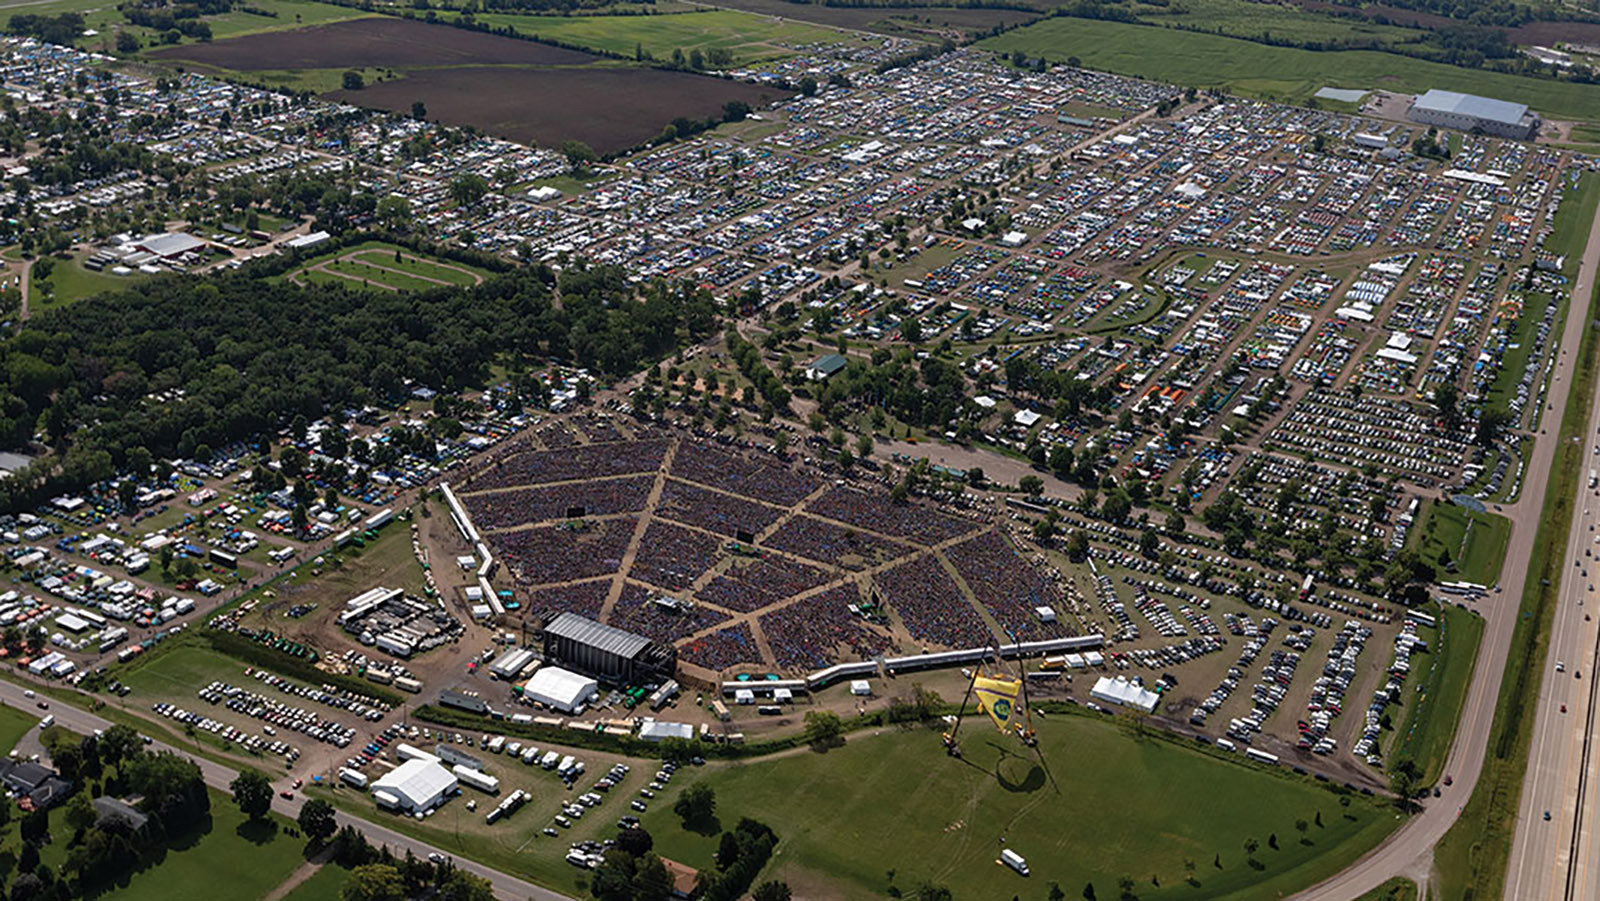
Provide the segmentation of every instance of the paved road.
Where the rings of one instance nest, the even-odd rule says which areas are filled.
[[[1593,836],[1596,789],[1600,787],[1600,748],[1594,747],[1600,722],[1600,698],[1594,686],[1595,665],[1600,664],[1600,621],[1592,618],[1597,596],[1592,590],[1600,574],[1592,570],[1600,567],[1600,490],[1590,488],[1584,473],[1564,562],[1565,567],[1539,696],[1536,704],[1534,733],[1507,874],[1505,897],[1535,901],[1600,898],[1600,862]],[[1589,466],[1600,469],[1600,456],[1593,451],[1600,441],[1587,427],[1582,436]],[[1600,241],[1599,225],[1591,231],[1584,271],[1592,276],[1591,260]],[[1587,422],[1591,426],[1600,421],[1600,395],[1598,391]],[[1581,276],[1574,290],[1586,296],[1593,283]]]
[[[457,867],[488,879],[493,886],[497,897],[511,901],[570,901],[569,897],[463,858],[454,860]],[[340,826],[353,825],[374,845],[387,845],[399,856],[409,849],[420,858],[432,852],[446,853],[440,849],[395,831],[383,825],[338,811],[335,815]],[[114,723],[91,713],[58,701],[52,701],[48,713],[55,715],[58,725],[81,734],[90,734],[96,729],[109,729]],[[226,793],[238,771],[205,758],[198,757],[182,749],[156,742],[149,747],[158,750],[169,750],[194,761],[199,766],[207,785]],[[37,709],[37,702],[25,696],[23,687],[0,679],[0,702],[33,715],[44,716],[44,712]],[[272,810],[291,819],[296,818],[305,799],[298,793],[292,802],[275,795]],[[288,789],[292,782],[292,776],[276,780],[274,790]]]
[[[1425,886],[1431,875],[1433,848],[1454,823],[1481,775],[1496,703],[1504,673],[1522,587],[1525,582],[1544,496],[1553,466],[1555,447],[1551,436],[1541,436],[1529,457],[1519,502],[1503,509],[1514,523],[1499,583],[1510,588],[1476,604],[1487,623],[1456,736],[1444,769],[1454,782],[1377,848],[1343,872],[1297,896],[1308,901],[1344,901],[1370,891],[1396,875],[1408,876]],[[1595,314],[1590,303],[1600,256],[1600,213],[1598,209],[1575,283],[1546,402],[1552,406],[1541,420],[1546,430],[1556,430],[1570,390],[1582,330]],[[1581,550],[1591,518],[1577,516],[1568,550],[1582,560]],[[1566,611],[1569,596],[1563,591],[1557,634],[1576,643],[1576,632]],[[1539,762],[1529,768],[1542,772],[1550,752],[1540,730],[1530,760]],[[1558,681],[1554,690],[1547,684],[1536,726],[1543,731],[1545,707],[1561,703],[1553,692],[1565,689]],[[1575,568],[1563,586],[1587,588]],[[1507,898],[1545,898],[1509,888]],[[1600,513],[1600,503],[1585,490],[1592,513]],[[1595,410],[1590,410],[1591,422],[1600,408],[1599,391]],[[1517,872],[1518,856],[1512,856],[1512,875]],[[1573,898],[1600,898],[1592,892]],[[1529,806],[1529,793],[1524,793],[1524,808]],[[1530,860],[1551,861],[1534,855]],[[1518,846],[1524,840],[1519,827]]]

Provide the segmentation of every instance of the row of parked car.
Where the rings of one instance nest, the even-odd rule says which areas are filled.
[[[342,749],[349,746],[356,736],[354,729],[334,721],[319,717],[316,712],[281,702],[219,680],[213,682],[197,693],[200,699],[212,704],[224,703],[231,711],[265,721],[263,732],[275,736],[274,726],[289,729]]]
[[[267,741],[260,736],[246,733],[236,727],[165,702],[153,704],[154,712],[185,725],[192,726],[198,731],[208,732],[240,745],[253,753],[270,753],[283,756],[291,764],[300,757],[300,750],[280,740]]]

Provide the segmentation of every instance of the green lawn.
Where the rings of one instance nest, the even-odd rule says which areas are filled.
[[[288,837],[284,829],[290,821],[276,816],[266,823],[248,824],[228,795],[212,790],[211,795],[211,821],[209,830],[173,841],[159,864],[136,873],[112,894],[120,901],[215,901],[219,898],[260,899],[288,877],[301,862],[305,841]]]
[[[37,726],[40,718],[28,713],[6,705],[0,705],[0,754],[8,753],[29,730]]]
[[[348,874],[347,870],[332,864],[326,864],[319,867],[315,873],[284,896],[283,901],[338,901],[340,889]]]
[[[668,15],[632,16],[533,16],[503,13],[477,13],[475,19],[496,26],[510,26],[523,35],[555,39],[561,42],[631,56],[640,48],[660,60],[670,59],[675,49],[687,54],[696,49],[724,48],[731,52],[736,65],[796,55],[798,45],[852,41],[855,35],[834,28],[788,19],[778,22],[771,17],[728,9],[718,9]]]
[[[1486,586],[1494,584],[1498,580],[1511,530],[1509,519],[1492,513],[1471,511],[1466,508],[1433,500],[1422,518],[1421,528],[1415,532],[1411,543],[1423,556],[1426,561],[1439,567],[1443,578],[1453,582],[1462,580]],[[1454,574],[1445,573],[1441,554],[1445,554],[1459,567]]]
[[[1456,90],[1527,103],[1536,109],[1559,118],[1600,121],[1600,88],[1455,67],[1376,51],[1314,51],[1277,47],[1226,37],[1116,22],[1054,17],[986,40],[977,46],[1002,52],[1018,51],[1060,62],[1076,56],[1086,67],[1155,80],[1202,87],[1224,87],[1241,94],[1290,101],[1304,100],[1323,85],[1419,92],[1432,88]]]
[[[964,760],[946,757],[936,731],[920,729],[884,734],[854,733],[843,748],[679,773],[671,792],[702,778],[715,789],[723,829],[746,815],[769,823],[781,836],[774,871],[807,897],[867,897],[888,890],[887,871],[903,891],[928,881],[948,887],[957,898],[1003,898],[1017,891],[1042,898],[1042,884],[1050,880],[1073,889],[1093,881],[1101,898],[1116,897],[1118,878],[1131,877],[1141,899],[1264,898],[1305,887],[1345,867],[1399,824],[1398,815],[1381,803],[1358,796],[1344,809],[1334,793],[1307,779],[1260,771],[1158,738],[1134,739],[1105,718],[1062,714],[1038,722],[1041,756],[974,723],[963,741]],[[698,868],[711,864],[717,836],[686,832],[670,811],[670,795],[654,802],[645,820],[663,854]],[[1028,859],[1033,875],[1027,882],[995,864],[1002,842]],[[1254,838],[1260,871],[1248,863],[1244,843]],[[1309,823],[1303,844],[1295,822]],[[1183,884],[1191,873],[1199,887]]]
[[[62,306],[102,293],[121,290],[149,276],[139,273],[119,276],[104,272],[95,272],[84,268],[81,257],[76,256],[70,261],[52,258],[52,269],[48,280],[33,279],[30,284],[30,314]]]
[[[1417,901],[1418,891],[1416,883],[1403,877],[1395,877],[1377,888],[1361,896],[1355,901]]]
[[[190,695],[211,682],[220,679],[240,685],[245,678],[243,672],[245,665],[217,651],[191,644],[187,644],[153,656],[148,663],[134,662],[121,674],[121,680],[136,690],[136,694],[153,696]]]
[[[1429,654],[1412,656],[1413,676],[1404,689],[1401,718],[1393,746],[1387,755],[1392,764],[1402,759],[1413,759],[1421,772],[1421,785],[1430,787],[1441,778],[1473,670],[1484,626],[1482,618],[1459,608],[1446,606],[1440,616],[1440,629],[1423,631],[1430,644]]]
[[[395,254],[374,250],[355,254],[356,261],[387,269],[397,270],[415,275],[419,277],[461,286],[469,286],[477,281],[472,273],[465,268],[433,262],[405,253],[400,253],[397,259]]]
[[[367,17],[373,15],[353,8],[302,0],[251,0],[250,4],[243,4],[226,14],[203,17],[211,26],[215,40],[257,33],[297,28]],[[277,13],[277,17],[263,16],[240,11],[244,5],[254,9]]]
[[[221,899],[260,899],[284,881],[302,861],[304,840],[287,837],[288,820],[278,815],[257,824],[248,824],[228,795],[211,789],[209,821],[189,834],[174,836],[145,863],[97,897],[122,901],[217,901]],[[52,841],[43,846],[40,860],[59,871],[67,856],[71,830],[65,825],[65,805],[58,805],[48,812]],[[9,823],[0,829],[0,878],[13,876],[19,845],[20,816],[14,813]]]

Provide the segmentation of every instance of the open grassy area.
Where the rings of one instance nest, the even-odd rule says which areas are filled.
[[[1600,121],[1600,92],[1589,86],[1472,70],[1375,51],[1312,51],[1271,46],[1228,37],[1106,21],[1054,17],[986,40],[977,46],[1002,52],[1018,51],[1060,62],[1076,56],[1088,68],[1199,87],[1222,87],[1248,96],[1303,102],[1319,87],[1330,86],[1421,92],[1434,87],[1520,101],[1558,118]]]
[[[470,285],[489,275],[488,271],[474,266],[436,258],[381,241],[368,241],[314,257],[285,276],[289,279],[340,284],[350,287],[359,287],[364,280],[375,286],[412,291],[421,291],[446,285]]]
[[[1586,464],[1581,436],[1586,433],[1597,365],[1595,326],[1583,329],[1573,386],[1558,429],[1554,470],[1548,485],[1519,608],[1505,674],[1497,700],[1483,773],[1456,823],[1434,849],[1440,898],[1498,899],[1503,895],[1505,874],[1530,747],[1534,717],[1528,714],[1539,690],[1556,603],[1565,573],[1563,550],[1580,488],[1577,483]]]
[[[152,657],[148,663],[138,662],[131,664],[122,675],[122,681],[134,688],[139,697],[193,696],[194,692],[215,680],[220,679],[240,684],[244,682],[243,670],[245,665],[220,653],[195,644],[186,644],[169,652]]]
[[[38,724],[39,718],[28,713],[6,705],[0,705],[0,754],[8,753],[27,732]]]
[[[84,255],[75,255],[70,261],[52,258],[49,278],[42,280],[35,278],[30,281],[29,313],[35,313],[65,305],[102,293],[120,290],[149,276],[137,273],[126,276],[119,276],[104,272],[93,272],[83,266]]]
[[[1234,37],[1257,38],[1265,35],[1277,40],[1336,42],[1375,42],[1393,44],[1415,39],[1421,33],[1416,29],[1324,14],[1295,5],[1278,5],[1255,3],[1244,0],[1185,0],[1184,4],[1164,7],[1139,5],[1134,7],[1141,20],[1153,24],[1216,32]]]
[[[1001,898],[1051,880],[1072,889],[1093,881],[1100,897],[1115,897],[1119,877],[1130,876],[1141,899],[1178,898],[1272,897],[1310,884],[1347,865],[1399,824],[1398,815],[1380,803],[1357,795],[1345,809],[1335,794],[1310,781],[1227,762],[1163,739],[1131,737],[1108,719],[1060,714],[1039,722],[1040,755],[976,725],[964,740],[965,760],[946,757],[936,731],[854,733],[845,746],[820,754],[808,751],[752,763],[715,765],[679,775],[671,791],[702,778],[716,790],[723,829],[747,815],[771,824],[781,836],[774,871],[805,897],[873,897],[893,884],[906,891],[926,880],[949,888],[956,898]],[[717,838],[683,830],[665,798],[654,802],[645,820],[661,853],[695,867],[710,864]],[[1003,846],[1027,857],[1034,876],[1027,882],[993,863]],[[1253,837],[1260,870],[1248,863],[1244,843]],[[1307,820],[1304,843],[1295,825]]]
[[[211,821],[208,829],[173,841],[157,865],[138,872],[113,894],[122,901],[213,901],[220,897],[254,899],[263,897],[285,879],[301,862],[305,841],[286,836],[287,819],[275,816],[265,822],[250,825],[228,796],[213,789],[211,795]]]
[[[687,55],[693,50],[728,49],[736,65],[796,55],[802,45],[856,40],[853,35],[830,27],[788,19],[776,21],[771,17],[730,9],[704,9],[693,12],[668,15],[633,16],[536,16],[501,13],[478,13],[474,18],[492,25],[514,27],[519,34],[557,40],[563,43],[631,56],[640,48],[658,60],[670,59],[675,49]]]
[[[1458,567],[1451,580],[1462,580],[1488,586],[1496,583],[1503,563],[1511,526],[1507,518],[1492,513],[1471,511],[1466,508],[1438,501],[1431,501],[1422,519],[1422,527],[1413,534],[1412,545],[1429,562],[1444,570],[1444,559],[1452,560]]]
[[[1416,883],[1403,877],[1395,877],[1377,888],[1361,896],[1355,901],[1418,901],[1418,891]]]
[[[1440,627],[1435,630],[1425,630],[1431,647],[1427,656],[1412,656],[1413,667],[1426,666],[1426,670],[1407,687],[1402,702],[1403,713],[1393,746],[1388,753],[1389,761],[1414,760],[1422,774],[1420,784],[1431,787],[1444,775],[1443,768],[1453,739],[1481,640],[1484,624],[1481,618],[1465,610],[1446,606],[1439,615]]]
[[[338,901],[341,887],[348,876],[348,871],[336,865],[326,864],[317,869],[316,872],[285,895],[282,901]]]

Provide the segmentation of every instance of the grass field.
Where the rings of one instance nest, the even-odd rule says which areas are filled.
[[[315,873],[283,896],[283,901],[337,901],[340,897],[340,889],[348,875],[348,871],[336,865],[326,864],[317,869]]]
[[[248,4],[239,4],[231,12],[202,17],[210,25],[214,40],[307,26],[364,17],[372,14],[353,9],[307,0],[253,0]],[[0,3],[0,19],[9,19],[10,15],[24,13],[50,16],[68,12],[83,14],[86,28],[98,32],[95,36],[81,38],[77,43],[80,48],[111,52],[114,47],[116,30],[125,30],[137,36],[146,49],[160,46],[155,30],[128,24],[116,4],[95,0],[49,0],[43,3],[32,0],[11,0]],[[276,16],[251,14],[243,11],[244,6],[276,14]],[[182,43],[194,43],[193,39],[184,38]]]
[[[1003,52],[1019,51],[1059,62],[1077,56],[1087,68],[1199,87],[1223,87],[1241,94],[1279,100],[1304,101],[1319,87],[1379,88],[1412,92],[1441,88],[1517,100],[1557,118],[1600,121],[1600,90],[1588,86],[1464,69],[1376,51],[1320,52],[1270,46],[1227,37],[1105,21],[1056,17],[988,39],[977,46]]]
[[[1417,38],[1422,33],[1414,29],[1322,14],[1296,6],[1255,3],[1244,0],[1185,0],[1184,4],[1165,7],[1136,5],[1134,9],[1142,20],[1151,24],[1179,26],[1190,29],[1212,31],[1235,37],[1254,38],[1269,34],[1272,38],[1297,41],[1397,43]]]
[[[1377,888],[1361,896],[1355,901],[1417,901],[1418,891],[1416,883],[1403,877],[1395,877]]]
[[[0,705],[0,754],[5,754],[14,748],[21,737],[38,724],[39,718],[10,706]]]
[[[1495,710],[1483,772],[1459,819],[1434,849],[1440,898],[1475,898],[1485,901],[1501,897],[1535,718],[1527,715],[1539,690],[1560,584],[1565,575],[1562,549],[1569,531],[1586,454],[1579,440],[1587,430],[1597,364],[1596,328],[1583,329],[1572,390],[1558,427],[1555,466],[1543,500],[1544,505],[1524,586],[1504,677]]]
[[[794,20],[776,21],[771,17],[730,9],[708,9],[689,13],[643,16],[536,16],[499,13],[476,13],[475,19],[497,26],[512,26],[519,34],[559,40],[563,43],[631,56],[640,48],[660,60],[670,59],[675,48],[687,55],[694,49],[724,48],[731,52],[736,65],[797,55],[796,48],[805,44],[851,42],[858,40],[852,34],[828,27]]]
[[[75,255],[71,261],[54,259],[48,280],[33,280],[30,284],[29,310],[31,314],[70,304],[96,294],[123,289],[147,276],[137,273],[126,276],[119,276],[101,272],[93,272],[83,267],[83,255]]]
[[[260,899],[282,882],[301,863],[304,841],[288,837],[283,828],[290,822],[280,816],[259,824],[248,824],[228,795],[212,790],[211,795],[211,821],[209,830],[173,841],[157,866],[140,871],[113,893],[119,901],[214,901],[218,898]],[[247,859],[248,866],[239,865]]]
[[[447,285],[471,285],[490,274],[481,268],[422,255],[411,250],[380,241],[369,241],[315,257],[287,275],[288,279],[360,287],[364,279],[376,287],[420,291]],[[341,274],[320,271],[323,267]]]
[[[891,884],[908,891],[926,880],[948,887],[957,898],[1002,898],[1053,881],[1073,889],[1093,881],[1100,897],[1115,897],[1118,878],[1129,876],[1142,899],[1269,897],[1311,884],[1350,863],[1398,824],[1397,814],[1378,802],[1358,796],[1344,809],[1334,794],[1309,781],[1261,772],[1161,740],[1132,738],[1108,720],[1062,714],[1038,723],[1043,763],[1017,743],[976,727],[963,742],[965,760],[946,758],[937,734],[927,730],[853,735],[846,746],[822,754],[806,751],[767,761],[718,765],[678,775],[673,792],[701,777],[716,790],[723,829],[747,815],[771,824],[781,836],[774,871],[804,897],[866,897],[885,892]],[[684,831],[664,796],[644,818],[661,853],[696,867],[710,863],[717,837]],[[1002,842],[1028,859],[1034,875],[1026,882],[994,864]],[[1260,871],[1248,863],[1244,842],[1254,838]],[[1299,819],[1309,822],[1304,844],[1295,826]]]
[[[1446,554],[1458,567],[1455,580],[1463,580],[1483,585],[1493,585],[1497,580],[1503,563],[1511,526],[1506,518],[1488,512],[1481,513],[1451,504],[1432,500],[1413,545],[1428,562],[1443,568],[1441,553]]]
[[[1430,653],[1425,657],[1413,656],[1413,667],[1425,662],[1428,668],[1406,691],[1402,702],[1404,714],[1398,727],[1396,740],[1387,757],[1391,762],[1412,759],[1422,773],[1420,785],[1431,786],[1441,778],[1481,641],[1484,624],[1481,618],[1467,611],[1447,606],[1440,614],[1440,628],[1429,631]]]

